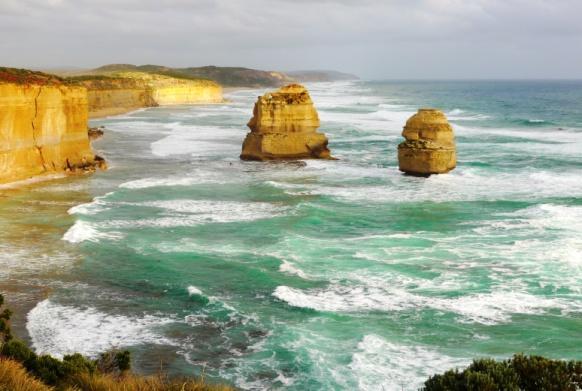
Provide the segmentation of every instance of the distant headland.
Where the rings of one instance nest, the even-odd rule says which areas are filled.
[[[54,70],[44,70],[48,72],[55,73],[64,77],[109,75],[124,72],[140,72],[167,76],[176,78],[205,79],[213,81],[224,87],[247,87],[251,88],[268,87],[277,87],[296,82],[323,82],[347,80],[357,80],[359,76],[332,70],[313,70],[291,71],[286,72],[261,70],[242,67],[225,67],[213,66],[191,67],[171,67],[160,65],[107,64],[94,69]]]

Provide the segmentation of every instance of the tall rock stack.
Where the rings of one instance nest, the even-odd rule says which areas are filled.
[[[453,130],[446,117],[443,113],[435,109],[421,109],[407,121],[402,134],[406,140],[398,146],[399,170],[408,174],[422,176],[427,176],[434,174],[446,173],[456,168],[456,148]]]
[[[328,147],[328,140],[325,135],[316,131],[320,124],[318,115],[308,91],[302,86],[298,84],[291,84],[271,93],[267,93],[259,98],[254,107],[253,116],[247,126],[252,130],[245,138],[240,159],[251,160],[299,159],[309,158],[330,159],[331,157]]]

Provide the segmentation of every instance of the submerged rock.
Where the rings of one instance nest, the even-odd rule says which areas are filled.
[[[330,159],[331,157],[328,147],[328,140],[325,135],[316,131],[320,124],[319,118],[308,91],[302,86],[298,84],[291,84],[271,93],[267,93],[259,98],[254,107],[253,117],[247,125],[252,131],[246,135],[242,148],[241,159],[250,160],[298,159],[309,158]]]
[[[402,134],[406,140],[398,146],[399,169],[407,174],[423,176],[446,173],[456,168],[456,150],[453,130],[446,117],[443,113],[435,109],[421,109],[407,121]]]

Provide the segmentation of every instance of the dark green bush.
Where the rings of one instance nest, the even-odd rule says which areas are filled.
[[[428,391],[524,391],[575,391],[582,388],[582,361],[569,361],[553,360],[538,356],[527,356],[519,354],[506,361],[496,361],[489,359],[475,360],[469,367],[462,371],[450,370],[443,374],[431,376],[425,383],[423,390]]]
[[[112,350],[101,354],[96,362],[96,366],[101,373],[108,373],[112,374],[117,373],[121,373],[130,370],[131,366],[130,363],[131,359],[129,351],[120,351]]]
[[[12,313],[9,309],[5,309],[0,312],[0,347],[1,344],[9,341],[12,337],[9,321],[11,317]],[[0,310],[4,304],[4,298],[0,293]]]
[[[16,339],[12,339],[4,344],[0,352],[0,356],[12,359],[22,364],[27,368],[33,365],[37,358],[35,353],[27,346],[21,341]]]

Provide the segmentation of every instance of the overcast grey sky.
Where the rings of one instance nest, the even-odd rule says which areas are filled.
[[[582,0],[0,0],[0,65],[24,67],[54,67],[69,66],[92,67],[108,63],[160,64],[174,66],[199,66],[203,65],[244,66],[270,70],[333,69],[356,73],[365,78],[582,78]]]

